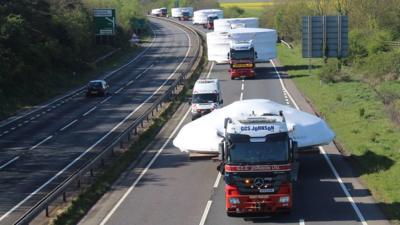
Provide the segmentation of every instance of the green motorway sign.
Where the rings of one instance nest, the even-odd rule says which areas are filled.
[[[115,35],[116,19],[116,14],[115,9],[93,9],[93,13],[95,26],[95,31],[96,35],[100,35],[101,36],[105,35],[107,36],[111,35]]]

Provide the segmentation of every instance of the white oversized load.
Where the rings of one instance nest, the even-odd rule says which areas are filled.
[[[230,40],[229,33],[227,32],[210,32],[208,33],[207,34],[207,44],[208,60],[210,61],[214,61],[218,63],[227,63],[228,61],[227,54],[229,53],[230,47]]]
[[[181,8],[171,8],[171,17],[176,18],[182,17],[182,13]]]
[[[214,31],[219,32],[223,32],[231,30],[231,29],[247,27],[245,28],[258,28],[259,26],[259,19],[257,18],[230,18],[228,19],[219,19],[214,21]]]
[[[272,59],[276,58],[276,47],[277,35],[276,30],[271,29],[259,28],[236,28],[238,29],[233,29],[226,32],[215,32],[207,33],[207,39],[208,61],[214,61],[218,63],[228,63],[228,57],[230,41],[234,41],[238,42],[243,41],[248,41],[252,40],[254,45],[255,50],[257,53],[257,57],[256,62],[267,62]]]
[[[160,8],[156,9],[152,9],[151,14],[152,15],[157,16],[161,14],[162,13],[162,9]]]
[[[238,101],[220,109],[216,109],[210,113],[200,118],[185,125],[179,132],[173,142],[174,146],[185,152],[214,153],[218,153],[224,130],[224,122],[226,117],[235,118],[239,118],[251,114],[259,115],[278,114],[281,110],[285,117],[290,137],[297,142],[299,148],[303,148],[328,144],[334,139],[335,134],[323,120],[316,116],[293,108],[289,106],[280,104],[266,99],[253,99],[249,100]],[[261,126],[259,129],[263,129]]]
[[[207,24],[207,20],[208,16],[213,14],[217,15],[219,19],[222,18],[223,18],[223,11],[219,9],[204,9],[202,10],[198,10],[193,13],[193,24],[198,24],[202,25],[203,24]]]
[[[183,13],[186,12],[187,12],[189,17],[192,17],[193,15],[193,8],[191,7],[182,7],[180,8],[172,8],[171,11],[171,17],[175,18],[179,18],[183,17]]]

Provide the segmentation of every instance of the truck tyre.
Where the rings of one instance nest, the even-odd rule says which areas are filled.
[[[238,215],[236,213],[228,212],[226,212],[227,216],[230,217],[235,217]]]

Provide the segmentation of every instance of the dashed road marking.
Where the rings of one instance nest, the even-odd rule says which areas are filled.
[[[97,106],[94,107],[85,113],[84,112],[83,116],[87,116],[89,114],[97,108]]]
[[[213,188],[217,188],[219,184],[221,177],[221,173],[218,172],[218,173],[217,177],[213,186]]]
[[[106,102],[110,99],[111,99],[111,96],[108,97],[99,103],[102,104]]]
[[[17,156],[15,157],[9,161],[4,164],[0,166],[0,170],[4,169],[6,167],[12,163],[20,158],[20,156]]]
[[[206,205],[205,209],[201,218],[201,220],[199,224],[200,225],[204,225],[206,220],[212,204],[212,200],[208,200],[207,204]]]
[[[139,78],[154,66],[154,64],[151,65],[138,75],[136,76],[135,80],[139,79]]]
[[[49,140],[54,136],[52,135],[49,136],[34,146],[29,149],[29,150],[33,150],[42,144]]]
[[[16,128],[17,127],[13,127],[9,130],[15,130]]]
[[[123,87],[122,87],[116,91],[115,90],[115,94],[117,94],[123,90]]]
[[[60,131],[64,131],[65,130],[69,127],[71,126],[78,121],[76,118],[75,120],[71,122],[62,128],[61,127]]]

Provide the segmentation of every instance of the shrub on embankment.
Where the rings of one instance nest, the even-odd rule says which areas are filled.
[[[74,85],[78,81],[82,81],[83,72],[93,69],[92,60],[110,51],[110,47],[96,45],[93,25],[92,8],[99,7],[115,8],[117,10],[118,22],[117,33],[113,48],[117,48],[127,45],[130,34],[135,28],[133,22],[144,15],[137,0],[40,0],[4,0],[0,6],[0,118],[3,118],[21,108],[38,103],[61,91]]]

